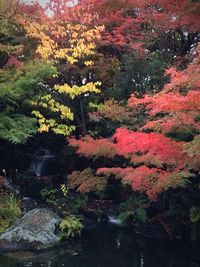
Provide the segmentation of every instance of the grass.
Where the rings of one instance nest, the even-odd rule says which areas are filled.
[[[13,195],[0,195],[0,233],[4,232],[6,229],[16,222],[16,221],[19,217],[21,213],[21,200]]]

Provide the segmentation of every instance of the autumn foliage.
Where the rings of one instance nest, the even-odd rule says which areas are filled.
[[[44,135],[35,135],[34,143],[43,143],[43,139],[51,137],[45,144],[57,152],[53,138],[65,146],[67,138],[67,153],[78,161],[77,166],[70,165],[66,185],[74,194],[81,193],[99,199],[112,197],[117,193],[116,201],[123,202],[138,195],[160,208],[161,202],[167,199],[167,212],[172,209],[171,204],[174,199],[185,201],[184,197],[192,198],[195,191],[195,198],[192,203],[199,202],[200,144],[200,19],[200,2],[188,0],[85,0],[74,1],[62,0],[50,0],[44,8],[38,3],[27,4],[19,1],[3,0],[0,4],[0,84],[1,115],[0,120],[0,138],[12,143],[24,142],[38,131]],[[0,184],[5,181],[0,176]]]
[[[142,193],[146,193],[150,199],[154,200],[162,193],[168,190],[183,187],[187,187],[191,178],[198,174],[200,163],[199,158],[200,108],[199,60],[199,46],[196,46],[191,53],[189,59],[189,63],[185,69],[177,69],[177,66],[166,69],[165,74],[169,79],[160,92],[147,94],[140,98],[135,94],[131,94],[128,105],[132,110],[132,114],[140,114],[141,111],[145,111],[145,118],[142,124],[137,126],[137,131],[129,130],[124,127],[118,128],[112,138],[100,138],[95,139],[88,136],[79,140],[73,139],[69,140],[69,144],[77,148],[77,153],[82,156],[91,157],[95,159],[101,157],[113,158],[120,157],[124,163],[124,167],[117,167],[113,161],[113,167],[105,167],[97,168],[96,172],[97,176],[115,177],[121,180],[123,184],[127,184],[131,186],[134,191],[138,191]],[[163,24],[157,25],[158,17],[160,21],[165,21],[172,19],[172,10],[177,12],[177,17],[170,25],[171,29],[187,27],[189,31],[192,24],[189,14],[194,12],[195,16],[199,16],[194,9],[189,9],[186,13],[182,9],[178,9],[179,1],[175,1],[172,9],[172,3],[155,1],[147,8],[144,0],[138,3],[138,9],[136,13],[132,18],[126,17],[127,21],[135,20],[139,23],[146,21],[154,26],[158,33],[168,26]],[[94,113],[92,118],[98,123],[98,118],[109,116],[110,110],[105,108],[96,112],[97,120]],[[123,26],[117,26],[109,33],[112,37],[112,31],[118,30],[118,34],[113,34],[114,38],[119,37]],[[147,16],[148,8],[154,11],[152,16]],[[118,42],[107,35],[107,40],[119,44]],[[184,0],[182,7],[186,8],[190,3]],[[198,28],[196,21],[192,20],[194,29]],[[125,5],[124,1],[120,1],[120,4]],[[121,44],[126,41],[121,39]],[[130,4],[131,1],[127,1],[126,4]],[[122,15],[119,10],[118,16]],[[111,8],[106,11],[111,12]]]
[[[117,130],[113,138],[113,142],[103,139],[95,140],[89,137],[78,141],[70,140],[70,145],[78,147],[77,151],[80,155],[84,155],[88,157],[109,157],[120,156],[129,159],[130,167],[122,168],[117,167],[109,168],[100,168],[97,170],[97,174],[110,175],[116,175],[116,177],[120,178],[124,184],[130,184],[134,190],[147,193],[150,198],[155,199],[156,195],[171,187],[181,186],[185,186],[187,178],[192,176],[186,168],[186,156],[183,150],[183,144],[172,140],[166,137],[161,134],[153,133],[132,132],[122,128]]]
[[[183,28],[193,32],[199,30],[199,24],[198,22],[200,17],[199,8],[199,2],[192,3],[188,0],[180,1],[181,0],[173,1],[168,1],[154,0],[150,2],[146,0],[139,1],[137,0],[104,0],[100,1],[96,0],[81,0],[70,12],[77,15],[71,16],[71,21],[76,21],[81,19],[81,14],[87,14],[88,23],[95,23],[105,25],[105,30],[102,38],[104,45],[110,45],[123,47],[124,46],[128,46],[132,49],[142,52],[144,47],[148,48],[148,43],[151,39],[156,37],[166,30],[175,30]],[[76,13],[71,12],[76,10]]]

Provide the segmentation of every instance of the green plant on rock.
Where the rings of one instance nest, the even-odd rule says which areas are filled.
[[[61,234],[60,233],[61,239],[65,239],[77,236],[80,236],[81,234],[82,228],[83,230],[83,225],[80,218],[78,218],[73,215],[69,215],[69,216],[63,219],[62,220],[60,224]]]
[[[13,224],[15,223],[15,222],[19,217],[21,213],[21,201],[13,195],[4,195],[0,197],[0,233],[4,232],[5,230]]]

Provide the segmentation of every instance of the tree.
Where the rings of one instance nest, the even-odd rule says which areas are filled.
[[[100,92],[99,87],[101,83],[97,81],[94,82],[90,76],[93,75],[89,73],[89,77],[84,74],[83,70],[88,67],[93,65],[94,63],[92,59],[95,54],[96,42],[100,39],[103,28],[102,26],[92,27],[78,23],[65,23],[64,17],[69,8],[67,8],[67,3],[63,3],[66,8],[62,10],[64,11],[61,18],[58,14],[59,12],[57,7],[62,3],[60,1],[50,1],[51,10],[54,12],[52,17],[46,17],[44,13],[40,22],[34,20],[30,22],[29,18],[26,17],[20,20],[28,36],[37,40],[38,44],[36,52],[44,60],[50,60],[58,70],[52,78],[52,85],[46,87],[46,93],[35,102],[36,107],[41,108],[32,113],[38,118],[39,128],[39,132],[46,132],[51,130],[57,134],[68,135],[76,128],[71,122],[75,119],[78,119],[73,104],[74,98],[78,98],[80,102],[80,110],[81,124],[80,126],[84,134],[86,130],[84,108],[84,95]],[[70,69],[71,74],[68,80],[60,73],[60,68],[65,68]],[[45,114],[45,108],[47,111]]]
[[[31,114],[32,102],[34,99],[36,94],[39,94],[41,87],[41,82],[54,72],[54,68],[49,63],[43,64],[37,60],[30,61],[31,57],[27,52],[31,47],[25,35],[18,22],[18,20],[22,13],[20,1],[0,1],[0,79],[0,109],[1,113],[0,118],[0,139],[8,141],[15,144],[20,143],[24,143],[32,136],[36,133],[36,119]]]

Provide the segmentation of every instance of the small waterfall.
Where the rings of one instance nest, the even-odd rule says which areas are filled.
[[[117,225],[122,225],[122,221],[116,216],[113,216],[109,215],[108,217],[108,221],[112,224]]]
[[[57,173],[58,169],[57,163],[54,155],[51,154],[50,151],[43,149],[44,150],[40,150],[36,155],[35,160],[32,161],[32,164],[31,162],[28,172],[38,177],[44,176],[45,175],[49,175]]]
[[[55,158],[55,156],[47,155],[43,156],[38,158],[32,163],[30,168],[32,173],[33,173],[38,177],[42,176],[43,174],[44,176],[43,171],[43,167],[46,161],[48,161],[50,159]]]

